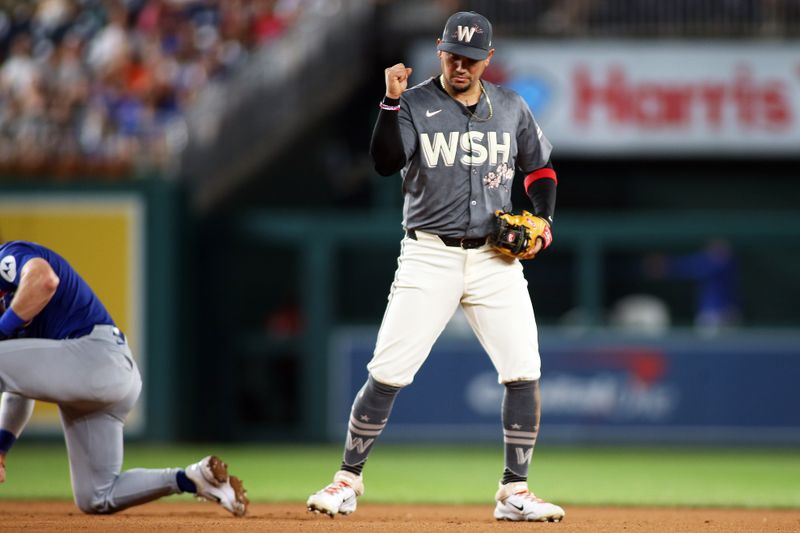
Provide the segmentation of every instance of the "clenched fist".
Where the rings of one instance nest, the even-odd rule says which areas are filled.
[[[402,93],[406,90],[408,83],[408,79],[414,69],[407,67],[402,63],[399,63],[391,67],[385,69],[386,96],[390,98],[399,99]]]

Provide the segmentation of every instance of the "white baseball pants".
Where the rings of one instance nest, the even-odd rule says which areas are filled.
[[[460,304],[467,319],[498,373],[499,383],[523,380],[537,380],[540,376],[540,357],[538,349],[537,329],[532,305],[520,262],[495,251],[488,245],[472,249],[446,246],[437,236],[416,230],[416,240],[407,237],[403,239],[395,279],[391,287],[387,306],[379,332],[373,357],[367,367],[374,379],[385,384],[401,387],[410,384],[439,336]]]

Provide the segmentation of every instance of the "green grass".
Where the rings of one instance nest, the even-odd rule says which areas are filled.
[[[800,508],[800,453],[794,450],[647,448],[551,448],[539,446],[535,454],[530,478],[532,488],[550,500],[567,505],[630,505]],[[365,472],[367,491],[364,501],[382,502],[491,503],[502,464],[502,453],[498,447],[476,446],[418,446],[385,444],[376,449]],[[125,468],[146,467],[184,466],[208,453],[216,453],[229,463],[232,472],[245,480],[252,501],[304,501],[308,494],[327,483],[341,458],[341,446],[205,445],[162,446],[135,444],[126,448]],[[71,498],[68,467],[64,445],[27,443],[21,441],[8,457],[8,480],[0,489],[0,498],[67,499]]]

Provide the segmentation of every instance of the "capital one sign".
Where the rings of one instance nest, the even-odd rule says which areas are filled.
[[[559,151],[604,154],[644,153],[661,154],[703,154],[726,153],[745,155],[769,154],[796,155],[800,152],[800,46],[762,45],[692,45],[676,43],[632,47],[615,43],[585,45],[554,46],[514,42],[507,53],[498,53],[505,76],[501,82],[517,90],[529,101],[543,130]]]

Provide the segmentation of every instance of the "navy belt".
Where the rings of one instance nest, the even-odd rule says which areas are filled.
[[[473,238],[461,238],[436,235],[447,247],[460,247],[466,249],[470,249],[477,248],[484,245],[486,242],[487,237]],[[412,229],[408,229],[406,233],[408,237],[414,240],[417,240],[416,230]]]

